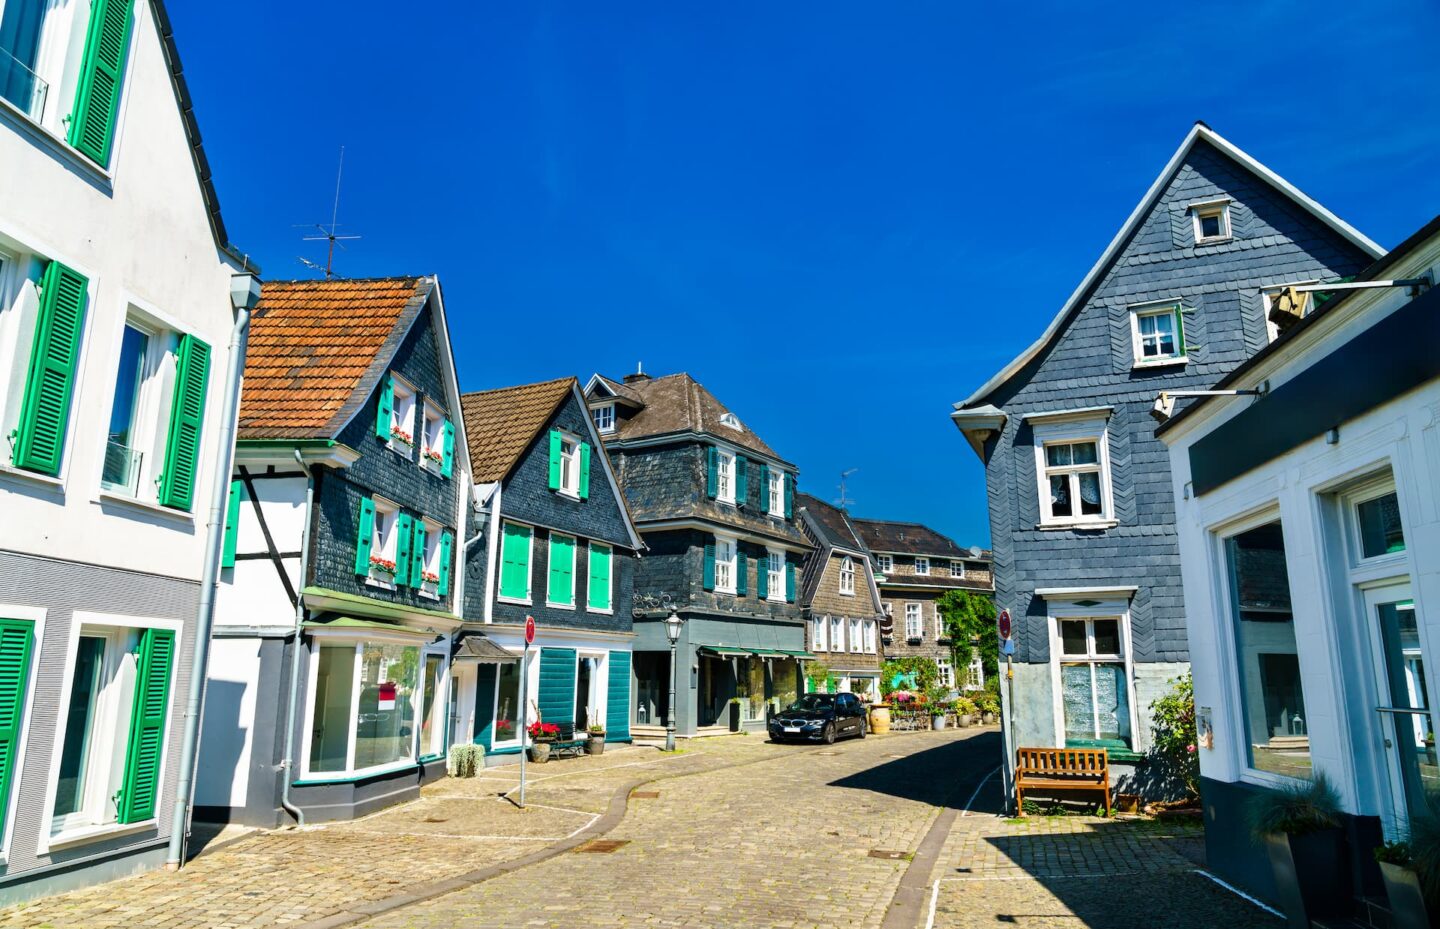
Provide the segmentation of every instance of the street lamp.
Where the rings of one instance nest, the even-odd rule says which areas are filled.
[[[670,645],[670,676],[665,750],[672,753],[675,749],[676,678],[677,672],[677,644],[684,621],[673,608],[665,622],[665,629]]]

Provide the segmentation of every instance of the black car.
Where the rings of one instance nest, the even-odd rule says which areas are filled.
[[[866,713],[863,706],[855,695],[847,693],[837,694],[813,693],[804,695],[771,718],[768,727],[771,738],[776,741],[795,740],[819,740],[830,745],[838,738],[850,735],[864,738],[867,731]]]

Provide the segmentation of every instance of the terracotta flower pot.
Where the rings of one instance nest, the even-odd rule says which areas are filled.
[[[877,734],[884,734],[890,732],[891,719],[889,706],[875,706],[870,708],[870,732]]]

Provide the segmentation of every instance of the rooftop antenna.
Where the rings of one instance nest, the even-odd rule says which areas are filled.
[[[333,278],[333,263],[335,248],[338,243],[344,249],[343,241],[360,239],[360,235],[338,235],[338,206],[340,195],[345,147],[341,145],[331,223],[327,228],[323,223],[299,224],[302,228],[306,225],[314,225],[321,234],[302,237],[304,241],[327,241],[327,257],[323,269],[319,264],[301,256],[297,256],[297,260],[303,265],[312,270],[323,272],[327,281]]]
[[[848,497],[847,492],[847,479],[853,474],[858,472],[859,468],[851,468],[841,472],[838,488],[840,492],[839,498],[836,502],[839,507],[843,508],[847,508],[855,502]]]

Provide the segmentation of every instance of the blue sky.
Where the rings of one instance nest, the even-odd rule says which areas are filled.
[[[690,371],[801,471],[801,489],[833,499],[841,469],[859,468],[848,485],[857,515],[924,521],[966,545],[988,543],[982,468],[946,417],[950,408],[1035,338],[1088,269],[1196,119],[1201,119],[1388,248],[1440,210],[1440,57],[1433,52],[1440,16],[1433,2],[1136,4],[819,3],[388,4],[255,0],[244,7],[173,1],[169,6],[231,237],[275,279],[309,276],[295,256],[323,260],[323,244],[302,242],[299,224],[329,219],[339,146],[347,147],[341,230],[363,235],[336,262],[345,276],[439,273],[445,291],[463,390],[483,389],[571,374]]]

